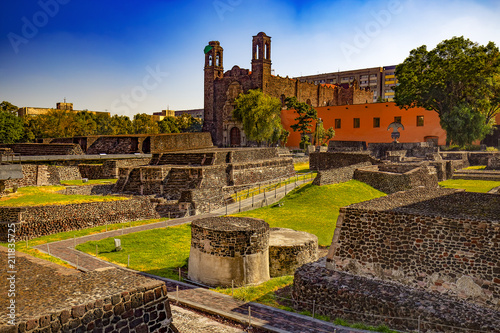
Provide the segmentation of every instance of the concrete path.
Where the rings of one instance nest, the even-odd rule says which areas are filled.
[[[251,326],[278,333],[289,332],[300,332],[304,333],[313,332],[332,332],[343,333],[366,332],[362,330],[350,329],[314,319],[310,317],[281,310],[256,303],[239,301],[229,296],[185,283],[139,272],[137,273],[165,281],[171,302],[178,302],[188,307],[224,317],[247,325],[250,319]],[[79,244],[141,231],[188,223],[194,220],[210,216],[218,216],[226,214],[226,206],[207,214],[180,218],[156,223],[100,233],[41,245],[33,247],[41,251],[63,260],[83,271],[88,271],[110,267],[117,267],[121,269],[127,269],[122,267],[75,250],[74,247]],[[227,214],[231,214],[271,204],[279,200],[288,192],[295,188],[295,183],[274,191],[258,195],[227,206]],[[299,186],[305,182],[297,182],[296,186]],[[251,314],[249,318],[249,307]]]

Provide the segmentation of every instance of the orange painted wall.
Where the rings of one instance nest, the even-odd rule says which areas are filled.
[[[317,107],[318,117],[322,119],[325,130],[333,126],[335,130],[335,136],[332,140],[345,141],[365,141],[369,143],[392,142],[391,135],[392,130],[387,131],[388,125],[394,121],[394,117],[400,116],[405,130],[400,130],[401,136],[398,142],[424,142],[426,136],[433,136],[438,137],[438,145],[446,145],[446,134],[439,124],[439,117],[437,113],[433,111],[428,111],[422,108],[415,108],[407,110],[401,109],[393,103],[371,103],[367,104],[336,106]],[[292,130],[290,126],[296,123],[294,119],[298,116],[294,110],[282,110],[281,115],[282,125],[291,133],[286,146],[293,147],[298,147],[300,140],[300,133]],[[373,120],[374,116],[380,118],[380,128],[373,128]],[[417,116],[424,116],[424,126],[417,127]],[[354,118],[360,118],[360,128],[353,128]],[[341,119],[341,128],[335,129],[335,119]]]

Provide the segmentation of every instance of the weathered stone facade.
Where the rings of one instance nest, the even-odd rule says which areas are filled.
[[[15,144],[1,144],[0,147],[3,148],[11,148],[14,153],[24,156],[35,156],[58,155],[80,155],[84,154],[80,146],[76,144],[68,143],[69,144],[61,143],[19,143]]]
[[[500,246],[500,196],[493,194],[470,193],[436,188],[419,188],[414,190],[396,193],[389,196],[349,206],[341,209],[327,261],[327,266],[359,275],[374,276],[381,279],[400,282],[408,286],[455,296],[481,304],[494,307],[500,305]]]
[[[96,202],[77,204],[46,206],[18,207],[0,207],[0,241],[6,241],[7,237],[7,223],[16,223],[16,240],[24,240],[71,230],[78,230],[108,224],[145,219],[159,218],[152,203],[148,199],[134,198],[132,199],[107,202]]]
[[[303,265],[318,260],[318,239],[316,235],[301,231],[296,231],[291,229],[281,228],[271,228],[269,240],[269,269],[271,277],[276,277],[294,274],[296,269]]]
[[[370,166],[372,166],[371,162],[365,162],[363,163],[353,164],[353,165],[324,170],[319,171],[313,182],[314,185],[322,186],[323,185],[335,184],[348,181],[353,179],[355,171],[359,168]]]
[[[269,280],[269,225],[262,220],[250,218],[234,217],[209,217],[191,222],[191,245],[189,261],[189,278],[209,285],[242,285],[262,283]]]
[[[6,180],[4,185],[8,188],[11,188],[15,186],[19,187],[32,186],[60,185],[60,171],[58,167],[51,165],[44,165],[26,164],[22,164],[23,179],[18,179]]]
[[[116,268],[85,273],[67,268],[17,252],[16,259],[17,278],[16,282],[15,325],[9,325],[8,311],[2,311],[0,318],[0,332],[24,332],[28,333],[43,332],[119,332],[142,333],[153,332],[174,333],[178,332],[173,323],[166,288],[163,282]],[[8,297],[1,297],[0,302],[3,310],[10,306]],[[0,249],[0,257],[7,263],[6,249]],[[7,281],[7,270],[2,270],[0,274],[2,280]]]
[[[497,310],[479,306],[437,293],[408,287],[403,284],[360,276],[341,271],[326,269],[323,257],[317,262],[304,265],[297,269],[294,276],[293,295],[298,310],[304,310],[313,311],[313,303],[316,314],[342,318],[354,322],[362,322],[374,325],[386,325],[393,329],[397,329],[406,332],[417,332],[418,324],[420,318],[420,332],[467,333],[474,333],[478,331],[496,333],[500,332],[500,316]]]
[[[438,179],[436,169],[428,165],[428,163],[422,163],[420,164],[384,164],[360,167],[354,171],[353,179],[363,182],[383,192],[388,194],[400,191],[404,191],[421,186],[432,188],[438,188]]]
[[[252,71],[235,66],[230,71],[224,72],[223,61],[223,49],[218,41],[210,41],[205,50],[204,80],[205,84],[204,107],[205,111],[204,130],[211,133],[213,142],[219,146],[244,146],[249,144],[243,132],[242,125],[232,118],[232,113],[235,107],[235,100],[240,93],[245,93],[250,89],[259,89],[265,93],[281,100],[283,106],[286,97],[296,97],[301,102],[305,102],[315,107],[321,106],[368,103],[373,101],[373,91],[360,89],[356,81],[351,87],[330,85],[317,85],[286,77],[275,76],[271,74],[271,38],[262,32],[253,37],[252,46]]]

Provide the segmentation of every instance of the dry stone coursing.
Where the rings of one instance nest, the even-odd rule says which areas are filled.
[[[429,154],[438,152],[438,148],[431,142],[417,142],[415,143],[371,143],[368,145],[368,149],[375,158],[384,158],[389,151],[406,151],[405,157],[416,157],[425,158]]]
[[[371,162],[363,162],[365,163],[360,163],[344,167],[340,167],[338,168],[318,171],[317,175],[312,184],[320,186],[323,185],[335,184],[348,181],[353,179],[355,170],[362,167],[371,166]]]
[[[405,192],[399,192],[389,196],[349,206],[341,209],[327,261],[328,267],[351,272],[358,275],[375,276],[381,279],[400,282],[408,286],[447,294],[492,307],[500,305],[500,221],[500,196],[493,194],[470,193],[444,189],[419,188]],[[462,288],[464,281],[473,281],[468,288]]]
[[[83,273],[17,252],[16,257],[16,318],[14,327],[8,323],[8,311],[2,311],[0,315],[0,332],[25,332],[29,333],[42,332],[127,332],[134,333],[157,332],[173,333],[178,332],[173,323],[166,288],[163,282],[116,268]],[[6,309],[10,298],[2,297],[0,301],[2,309]],[[6,249],[0,249],[1,260],[7,262]],[[5,281],[8,275],[6,270],[1,270],[0,277]]]
[[[271,228],[269,239],[269,269],[271,277],[276,277],[288,275],[293,275],[297,268],[307,263],[318,260],[318,240],[317,236],[306,232],[296,231],[292,229],[280,228]]]
[[[355,322],[363,322],[375,325],[384,325],[407,332],[417,331],[418,319],[421,318],[421,332],[437,332],[454,333],[459,332],[474,333],[479,330],[485,332],[500,333],[500,313],[496,310],[483,307],[437,293],[413,288],[395,282],[387,281],[360,276],[341,271],[325,269],[324,258],[314,263],[306,264],[297,269],[294,276],[293,295],[299,310],[306,310],[313,311],[312,307],[314,301],[316,314],[342,318]]]
[[[82,176],[78,167],[79,166],[57,166],[56,169],[58,173],[60,180],[79,180],[83,177]]]
[[[69,195],[107,195],[111,194],[114,188],[115,184],[97,184],[95,185],[73,186],[68,186],[63,190],[57,192],[59,193]]]
[[[318,170],[318,171],[344,167],[356,164],[369,162],[372,164],[376,164],[378,163],[374,158],[370,156],[369,152],[322,152],[318,153],[311,153],[309,157],[310,165],[310,170]]]
[[[26,164],[22,165],[23,179],[14,179],[5,181],[5,187],[10,188],[15,186],[19,187],[34,186],[57,185],[61,184],[60,183],[60,179],[58,167],[51,165],[44,165]]]
[[[407,190],[421,186],[426,186],[432,188],[438,188],[438,180],[435,168],[425,165],[414,165],[392,164],[390,165],[377,165],[359,168],[355,170],[353,178],[357,180],[365,183],[385,193],[392,193]]]
[[[497,155],[492,157],[488,158],[487,169],[492,170],[500,170],[500,155]]]
[[[238,285],[257,284],[269,280],[269,224],[259,219],[236,217],[210,217],[194,221],[191,226],[191,243],[188,274],[190,279],[206,284],[226,286],[234,284]]]
[[[48,144],[42,143],[19,143],[15,144],[4,144],[0,145],[0,147],[5,148],[11,148],[15,154],[19,154],[23,156],[36,156],[59,155],[82,155],[84,154],[80,146],[77,144],[68,143],[68,144],[57,143],[53,144],[53,143]]]
[[[0,241],[6,241],[7,235],[7,222],[12,222],[16,223],[16,239],[21,240],[32,239],[38,237],[57,233],[65,231],[76,230],[108,224],[145,219],[159,218],[151,202],[146,199],[135,198],[128,200],[123,200],[107,202],[98,202],[53,206],[15,207],[0,207]],[[19,218],[15,219],[16,213]]]

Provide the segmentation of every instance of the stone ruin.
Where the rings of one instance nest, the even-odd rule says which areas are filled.
[[[157,210],[164,216],[181,216],[190,211],[191,215],[209,212],[214,209],[222,207],[231,200],[230,195],[239,189],[252,186],[257,183],[294,175],[293,159],[289,157],[281,157],[276,148],[215,148],[172,153],[154,154],[150,164],[145,166],[121,168],[119,179],[113,192],[137,195],[148,195],[156,198]]]
[[[316,308],[317,313],[355,320],[364,320],[373,324],[387,324],[397,329],[416,330],[419,316],[423,321],[421,329],[442,332],[456,332],[459,326],[464,333],[476,330],[499,332],[500,322],[500,215],[500,195],[473,193],[448,189],[430,188],[418,188],[341,208],[327,259],[303,266],[296,271],[294,282],[294,298],[325,305],[323,310]],[[354,315],[338,310],[339,303],[347,310],[363,314]]]
[[[7,287],[4,296],[0,297],[0,305],[2,309],[0,316],[0,332],[128,332],[132,333],[149,332],[158,332],[175,333],[179,332],[174,324],[166,288],[164,282],[146,277],[126,270],[116,268],[104,269],[88,272],[82,272],[68,268],[18,252],[16,256],[15,297],[8,298]],[[0,276],[6,287],[11,275],[4,268],[0,272]],[[7,248],[0,247],[0,257],[3,262],[7,262]],[[14,306],[9,300],[15,300]]]
[[[269,225],[262,220],[250,218],[232,217],[214,217],[193,221],[191,227],[191,244],[188,268],[188,276],[191,280],[212,286],[229,286],[233,284],[239,286],[262,283],[269,280]]]
[[[234,217],[211,217],[193,221],[191,231],[191,246],[189,259],[188,272],[189,279],[204,284],[212,286],[242,286],[262,283],[273,277],[288,275],[293,275],[297,268],[318,258],[318,240],[316,236],[305,232],[297,231],[291,229],[275,228],[270,229],[268,224],[262,220],[252,218]]]

